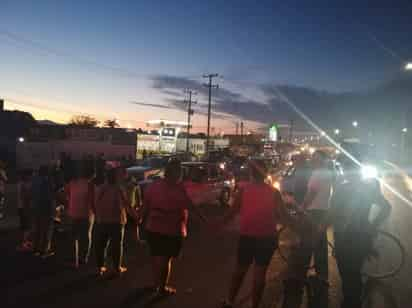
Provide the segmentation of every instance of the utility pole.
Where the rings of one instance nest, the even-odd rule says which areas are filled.
[[[239,124],[240,123],[236,122],[236,136],[238,136],[239,128]]]
[[[243,135],[244,137],[243,133],[244,129],[244,124],[242,120],[240,123],[240,127],[241,141],[242,146],[244,143],[244,139]]]
[[[207,131],[206,148],[206,152],[207,156],[209,154],[210,138],[210,130],[211,110],[211,100],[212,88],[217,88],[219,87],[218,84],[214,85],[212,84],[213,80],[213,78],[220,76],[219,75],[215,73],[216,74],[207,74],[203,75],[203,78],[207,78],[208,79],[208,83],[203,86],[209,87],[208,88],[208,114]]]
[[[293,139],[293,129],[294,123],[293,119],[290,120],[289,133],[289,142],[292,143]]]
[[[188,94],[188,99],[186,102],[188,103],[187,118],[187,128],[186,147],[186,152],[189,153],[189,141],[190,137],[191,121],[191,117],[194,113],[194,112],[191,108],[192,103],[196,104],[197,103],[196,101],[192,101],[192,95],[195,95],[196,93],[189,89],[187,89],[186,88],[185,93]]]

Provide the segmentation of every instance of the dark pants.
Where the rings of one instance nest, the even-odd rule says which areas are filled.
[[[79,261],[80,262],[88,263],[88,259],[89,259],[92,242],[93,222],[86,218],[87,219],[72,219],[72,236],[74,251],[76,265]]]
[[[314,243],[312,252],[314,256],[315,266],[316,273],[323,279],[328,280],[328,245],[327,234],[326,230],[320,234],[318,241]],[[323,223],[326,215],[328,211],[322,210],[310,210],[308,211],[310,218],[311,222],[318,226]]]
[[[344,235],[335,233],[335,249],[336,259],[342,283],[342,287],[344,302],[343,300],[342,308],[362,308],[362,293],[363,285],[361,272],[363,264],[367,255],[366,249],[369,243],[367,240],[363,241],[362,238],[362,234]]]
[[[96,229],[96,243],[95,247],[96,251],[96,263],[99,268],[105,265],[105,261],[109,244],[110,243],[111,247],[111,251],[113,262],[113,266],[117,269],[122,266],[123,252],[123,246],[124,232],[125,226],[120,224],[97,224]]]
[[[34,220],[34,238],[33,236],[34,251],[38,252],[45,253],[51,249],[51,243],[53,235],[54,230],[53,229],[53,221],[50,214],[39,214],[41,213],[35,215]]]

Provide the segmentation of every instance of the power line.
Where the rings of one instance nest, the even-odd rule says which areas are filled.
[[[85,58],[61,49],[51,47],[38,41],[27,38],[23,35],[0,28],[0,35],[15,43],[15,46],[23,45],[27,52],[27,47],[32,50],[33,50],[69,60],[73,63],[76,63],[81,66],[85,65],[91,68],[112,72],[113,74],[123,78],[130,78],[142,80],[149,79],[157,75],[162,75],[161,73],[147,74],[140,74],[124,68],[101,62],[91,59]],[[200,78],[200,75],[192,74],[179,76],[179,77],[192,78]],[[102,72],[94,70],[94,71],[99,74]]]
[[[164,109],[173,109],[174,111],[174,108],[170,106],[158,104],[148,103],[133,101],[129,102],[136,105],[137,105],[149,107],[159,108]]]
[[[204,85],[207,87],[208,87],[208,112],[207,117],[208,115],[207,124],[207,132],[206,149],[206,153],[208,156],[209,152],[210,144],[209,145],[210,134],[210,130],[211,110],[211,102],[212,88],[216,88],[216,90],[219,86],[218,84],[214,85],[212,84],[213,80],[213,78],[220,76],[219,75],[215,73],[216,74],[207,74],[203,75],[203,78],[207,78],[208,79],[208,83]]]

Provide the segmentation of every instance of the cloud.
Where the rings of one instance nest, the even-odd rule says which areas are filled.
[[[383,83],[376,88],[363,92],[334,93],[316,89],[291,85],[263,84],[256,89],[259,99],[255,99],[250,95],[241,94],[242,90],[236,92],[226,88],[213,89],[213,109],[214,117],[218,116],[222,118],[229,117],[266,124],[275,121],[282,123],[294,120],[294,124],[297,129],[305,129],[310,126],[286,103],[279,97],[279,92],[283,94],[303,112],[322,128],[327,129],[339,128],[344,129],[350,129],[352,121],[356,120],[362,124],[365,129],[376,132],[389,130],[398,131],[400,126],[405,125],[402,119],[412,114],[412,108],[408,108],[412,95],[412,76],[406,76]],[[198,97],[205,101],[208,95],[208,89],[199,81],[181,77],[167,76],[155,76],[153,80],[153,87],[168,96],[167,101],[170,105],[182,110],[186,110],[186,106],[182,103],[183,99],[182,89],[189,88],[198,92]],[[206,104],[197,104],[196,109],[196,114],[206,114]],[[410,109],[409,115],[404,113]]]
[[[225,118],[226,117],[236,117],[245,120],[265,123],[273,120],[271,116],[271,110],[268,105],[263,102],[249,99],[240,93],[234,92],[225,88],[213,89],[213,112],[215,117]],[[165,94],[175,97],[165,99],[167,102],[179,109],[186,110],[185,105],[181,103],[183,99],[182,90],[188,88],[197,92],[198,97],[208,98],[208,88],[198,81],[182,77],[162,75],[153,77],[153,88],[158,90]],[[206,104],[199,104],[196,108],[198,114],[206,114]]]

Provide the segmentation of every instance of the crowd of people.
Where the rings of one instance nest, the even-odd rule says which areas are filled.
[[[110,273],[120,275],[127,270],[124,260],[125,249],[144,234],[150,251],[153,275],[153,290],[161,295],[170,295],[177,292],[169,283],[173,260],[180,255],[184,239],[187,235],[187,225],[190,211],[196,213],[202,220],[215,229],[225,226],[234,215],[239,215],[239,236],[236,265],[226,299],[222,303],[223,308],[233,307],[237,295],[248,269],[253,265],[254,271],[252,294],[252,308],[259,307],[266,281],[266,274],[270,261],[279,244],[278,235],[279,225],[287,225],[296,229],[302,238],[298,260],[290,260],[289,265],[296,266],[295,274],[285,281],[285,295],[283,307],[295,307],[291,303],[301,296],[303,285],[303,279],[313,254],[317,275],[324,281],[328,281],[328,246],[326,230],[329,225],[334,225],[337,263],[342,278],[344,299],[343,307],[361,308],[361,266],[367,255],[373,232],[389,214],[389,206],[376,186],[367,192],[357,172],[350,172],[356,168],[350,161],[346,163],[349,177],[335,186],[333,176],[327,166],[328,156],[320,150],[313,155],[308,171],[296,184],[296,196],[284,195],[265,182],[268,172],[261,160],[248,161],[248,172],[243,172],[230,210],[219,221],[208,221],[193,204],[181,181],[181,166],[179,160],[173,159],[166,165],[164,178],[155,180],[142,192],[134,179],[120,166],[108,166],[99,161],[91,163],[87,160],[66,164],[66,168],[70,168],[70,176],[59,176],[45,165],[35,172],[23,169],[18,180],[18,206],[21,224],[21,244],[19,250],[32,251],[34,255],[46,258],[54,254],[52,242],[56,207],[61,204],[65,206],[65,212],[70,223],[72,256],[70,266],[76,270],[89,262],[93,247],[97,274],[102,277]],[[286,209],[291,205],[303,215],[310,226],[311,232],[302,231],[303,220],[299,220]],[[379,204],[383,210],[372,223],[368,221],[371,204]],[[108,269],[108,254],[112,259],[113,269]]]

